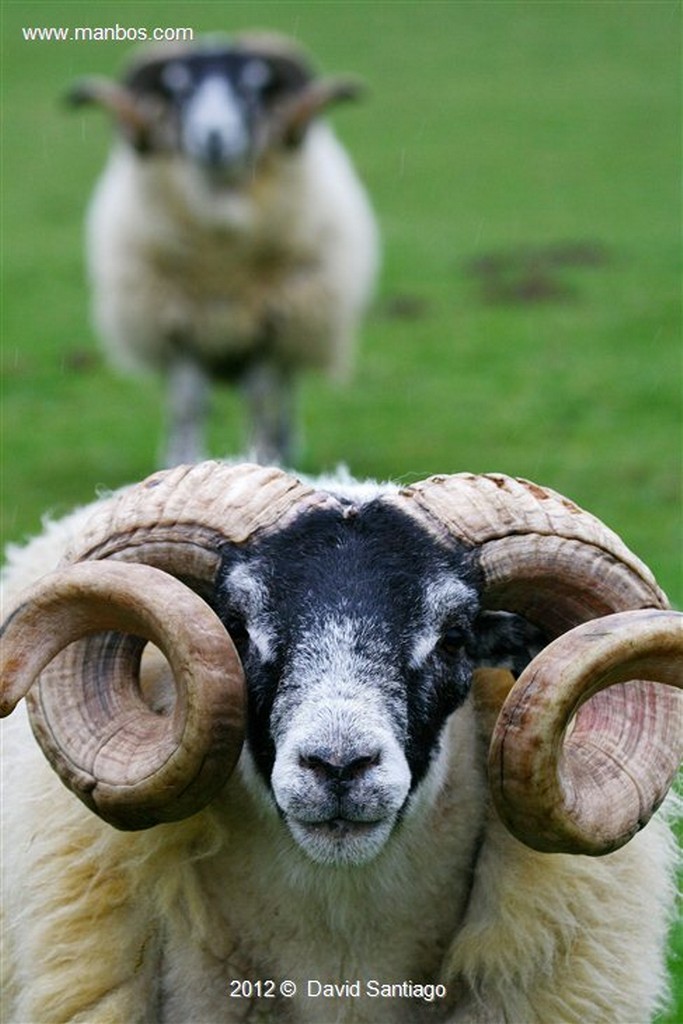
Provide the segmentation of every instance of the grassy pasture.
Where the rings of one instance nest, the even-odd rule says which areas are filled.
[[[357,73],[370,85],[367,101],[334,113],[334,123],[351,150],[375,203],[383,234],[384,263],[379,292],[363,333],[353,385],[343,388],[316,377],[304,381],[301,398],[302,448],[298,468],[311,473],[345,462],[356,474],[415,479],[432,472],[499,470],[552,486],[602,517],[649,564],[677,607],[683,607],[681,492],[680,4],[676,2],[467,2],[423,0],[353,2],[52,3],[2,2],[2,82],[4,93],[1,515],[4,542],[35,532],[46,509],[57,514],[107,488],[139,478],[153,469],[161,426],[161,388],[156,380],[117,377],[104,364],[89,326],[81,244],[83,209],[107,148],[109,131],[98,113],[69,114],[58,100],[73,77],[90,72],[116,73],[132,47],[127,43],[26,42],[20,29],[26,26],[190,26],[197,31],[267,26],[298,36],[325,70]],[[241,406],[233,394],[218,395],[211,428],[213,454],[236,453],[241,445]]]

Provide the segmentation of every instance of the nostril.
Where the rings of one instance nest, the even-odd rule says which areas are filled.
[[[380,755],[378,751],[372,754],[361,756],[352,760],[346,765],[344,770],[347,778],[355,778],[364,774],[369,770],[379,764],[380,760]]]
[[[322,775],[324,776],[328,774],[327,767],[327,762],[321,757],[314,755],[307,755],[299,754],[299,764],[301,768],[307,769],[312,771],[318,775]]]
[[[321,754],[299,754],[299,760],[300,767],[313,771],[322,781],[350,782],[358,778],[380,763],[380,751],[352,758],[344,759],[331,755]]]

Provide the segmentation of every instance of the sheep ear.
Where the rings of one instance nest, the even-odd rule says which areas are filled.
[[[320,78],[312,81],[290,101],[284,111],[282,138],[286,146],[294,147],[301,143],[311,122],[328,108],[337,103],[360,98],[365,91],[364,83],[350,78]]]
[[[516,614],[499,611],[484,611],[479,614],[474,626],[474,639],[468,646],[468,652],[473,661],[475,668],[501,668],[510,670],[516,678],[524,669],[547,644],[548,639],[543,632],[523,617]]]

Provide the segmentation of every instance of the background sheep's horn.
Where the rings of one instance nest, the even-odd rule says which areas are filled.
[[[3,628],[0,671],[2,689],[1,714],[8,714],[27,692],[33,729],[48,759],[67,786],[102,818],[121,829],[140,829],[197,812],[220,790],[234,767],[242,745],[245,701],[242,669],[232,642],[217,616],[201,598],[173,577],[147,565],[84,561],[44,577],[29,591]],[[163,652],[171,668],[176,690],[173,708],[165,715],[146,706],[139,688],[139,663],[145,641],[151,641]],[[41,672],[40,686],[30,689]]]
[[[152,124],[149,114],[144,111],[133,93],[120,83],[102,76],[89,76],[75,82],[66,94],[66,99],[69,104],[76,107],[92,104],[101,106],[111,114],[125,135],[136,148],[142,150],[146,148]]]
[[[517,838],[538,850],[601,855],[624,844],[644,825],[664,798],[683,758],[683,700],[662,701],[657,683],[683,688],[683,614],[664,610],[639,610],[607,616],[579,625],[550,644],[525,670],[504,704],[494,732],[489,757],[489,775],[493,797],[501,819]],[[590,699],[579,725],[566,733],[578,707]],[[635,679],[653,681],[620,686],[616,695],[601,690]]]
[[[537,625],[552,639],[583,623],[631,609],[666,609],[669,603],[645,565],[604,524],[557,493],[526,481],[502,476],[461,474],[447,477],[434,477],[401,491],[397,499],[403,509],[415,515],[438,533],[447,534],[476,549],[483,578],[482,599],[484,607],[518,612]],[[627,840],[651,816],[671,781],[673,765],[679,764],[683,745],[683,694],[670,686],[658,684],[649,659],[638,660],[637,648],[623,675],[595,685],[590,670],[581,671],[577,677],[587,692],[584,704],[575,693],[572,747],[583,745],[582,759],[572,752],[570,764],[586,764],[595,756],[604,764],[613,750],[623,751],[621,735],[630,721],[636,731],[645,729],[643,742],[661,750],[657,758],[621,756],[621,768],[631,776],[621,784],[614,780],[602,796],[602,809],[598,809],[596,788],[580,786],[587,774],[585,768],[558,767],[560,780],[572,779],[571,809],[553,776],[527,775],[528,789],[519,797],[514,819],[539,823],[545,811],[534,812],[535,805],[546,809],[549,790],[557,797],[552,828],[554,839],[541,830],[536,838],[531,824],[524,833],[524,842],[542,849],[594,854],[609,852]],[[552,686],[552,671],[543,660],[541,677],[548,682],[544,700],[558,699],[560,720],[564,721],[561,689]],[[632,786],[650,797],[639,806],[624,797],[624,807],[614,813],[611,805],[618,793],[627,793]],[[606,823],[598,838],[590,838],[576,823],[601,818]],[[520,729],[501,741],[510,759],[513,743],[522,742],[522,762],[529,756]],[[558,726],[541,741],[550,745],[554,755],[562,760]],[[513,708],[521,678],[509,698]],[[646,682],[619,682],[635,677]],[[524,717],[525,728],[534,716]],[[516,788],[510,780],[506,793]],[[597,744],[600,755],[589,750]],[[547,758],[540,763],[549,771]],[[603,626],[594,623],[598,635]]]
[[[308,127],[313,119],[335,103],[357,99],[365,92],[365,87],[360,81],[349,78],[330,78],[313,80],[282,108],[278,130],[285,146],[297,146],[302,140]]]

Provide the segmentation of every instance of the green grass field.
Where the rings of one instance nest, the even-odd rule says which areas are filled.
[[[108,128],[98,113],[69,114],[58,100],[72,79],[83,73],[118,71],[131,44],[26,42],[20,29],[26,26],[192,26],[196,31],[269,26],[299,37],[326,71],[355,72],[370,85],[366,101],[335,112],[334,120],[371,192],[382,229],[385,260],[379,292],[361,340],[354,382],[344,389],[312,377],[302,387],[301,420],[304,441],[298,468],[311,473],[345,462],[355,474],[415,479],[434,472],[499,470],[550,485],[599,515],[649,564],[676,607],[682,607],[681,428],[680,2],[514,2],[407,2],[45,3],[4,0],[2,29],[4,105],[1,509],[4,541],[20,539],[37,529],[44,511],[58,512],[153,470],[161,427],[159,382],[115,376],[104,364],[89,326],[81,241],[84,208],[108,145]],[[218,396],[210,434],[213,454],[235,454],[242,443],[241,407],[233,394]],[[683,991],[677,1009],[664,1021],[683,1020]],[[683,955],[683,933],[673,943]]]

